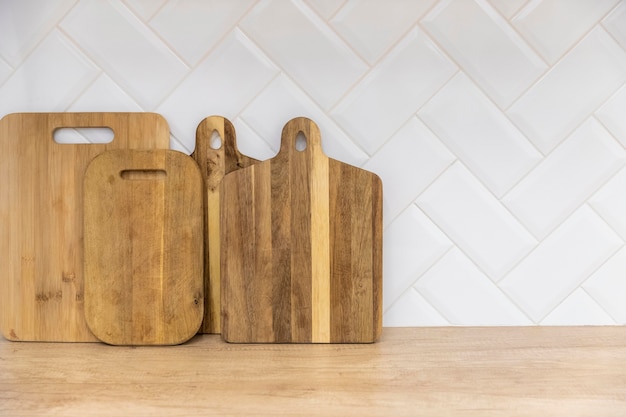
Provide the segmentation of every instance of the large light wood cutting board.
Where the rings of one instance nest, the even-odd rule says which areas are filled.
[[[329,158],[323,154],[319,129],[310,119],[296,117],[283,128],[280,152],[276,157],[230,173],[222,180],[221,209],[221,252],[222,336],[227,342],[363,343],[376,341],[382,329],[382,182],[375,174]],[[306,148],[301,151],[295,148],[299,132],[305,136]]]
[[[204,180],[205,218],[204,226],[205,252],[205,289],[204,318],[199,333],[221,333],[221,324],[220,311],[221,307],[220,296],[220,187],[223,176],[235,170],[252,165],[258,161],[240,153],[237,147],[235,129],[229,120],[220,116],[209,116],[198,125],[196,133],[196,147],[191,156],[195,159],[199,166]],[[215,144],[211,143],[215,132],[222,143]]]
[[[0,325],[3,335],[9,340],[82,342],[97,341],[86,325],[83,309],[83,175],[86,167],[93,157],[106,150],[120,148],[169,148],[169,127],[160,115],[149,113],[15,113],[0,119],[0,244]],[[61,127],[110,127],[114,133],[113,142],[106,144],[59,144],[54,141],[52,132]]]
[[[202,177],[195,161],[183,153],[171,150],[114,150],[99,155],[88,166],[85,175],[84,219],[85,223],[85,316],[89,327],[97,338],[107,343],[117,345],[171,345],[185,342],[197,333],[203,317],[203,216]]]

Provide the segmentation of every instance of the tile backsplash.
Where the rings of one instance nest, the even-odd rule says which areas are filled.
[[[163,114],[172,128],[171,147],[189,154],[194,148],[196,126],[206,116],[219,113],[235,123],[241,152],[258,159],[272,158],[278,151],[281,128],[291,117],[308,116],[321,127],[324,151],[328,156],[378,173],[384,182],[384,324],[388,326],[449,325],[626,324],[626,0],[109,0],[0,0],[0,114],[35,111],[150,111]]]

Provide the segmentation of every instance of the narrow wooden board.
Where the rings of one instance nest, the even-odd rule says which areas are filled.
[[[154,113],[17,113],[6,116],[0,120],[0,247],[0,327],[5,338],[12,340],[74,342],[97,341],[86,325],[83,309],[83,173],[91,159],[105,150],[120,148],[169,148],[169,129],[165,119]],[[64,127],[110,127],[114,133],[113,142],[106,144],[60,144],[55,142],[53,136],[55,130]]]
[[[258,161],[240,153],[237,147],[235,129],[229,120],[220,116],[209,116],[198,125],[196,133],[196,147],[191,156],[195,159],[199,166],[204,180],[204,201],[205,205],[204,220],[205,261],[204,284],[204,318],[199,332],[217,334],[221,333],[221,324],[220,311],[221,307],[220,294],[220,187],[223,176],[235,170],[252,165]],[[221,146],[213,148],[211,142],[214,132],[218,134],[221,140]]]
[[[90,163],[85,174],[84,218],[85,222],[85,316],[89,327],[97,338],[109,344],[122,345],[169,345],[182,343],[197,333],[203,314],[203,227],[202,178],[196,162],[185,154],[171,150],[116,150],[101,154]]]
[[[222,337],[229,342],[362,343],[377,341],[382,329],[382,181],[374,174],[327,157],[322,152],[319,129],[310,119],[296,117],[283,128],[280,153],[274,158],[230,173],[222,180],[221,230]],[[299,131],[306,137],[306,149],[300,151],[295,148]]]

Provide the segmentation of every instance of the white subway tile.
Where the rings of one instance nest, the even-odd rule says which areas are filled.
[[[571,216],[505,277],[498,284],[536,323],[543,319],[616,251],[623,245],[623,241],[588,206],[583,206]]]
[[[436,311],[432,305],[413,288],[409,288],[393,305],[384,312],[383,319],[383,325],[387,327],[404,327],[427,326],[445,326],[450,324],[440,313]]]
[[[0,88],[0,115],[21,111],[37,111],[41,112],[58,111],[65,111],[72,102],[98,75],[100,70],[89,60],[59,31],[53,30],[33,52],[21,64],[4,84]]]
[[[440,257],[453,245],[450,241],[416,206],[411,205],[385,229],[383,237],[384,241],[383,259],[384,277],[383,304],[385,309],[390,307],[398,298],[409,287]]]
[[[486,276],[458,249],[454,248],[450,251],[420,278],[414,286],[452,325],[526,325],[531,324],[530,320],[514,305],[507,298],[490,279]]]
[[[617,323],[622,325],[626,324],[626,281],[624,271],[626,271],[626,248],[623,247],[596,271],[592,276],[583,283],[582,288],[607,311],[610,315]]]
[[[613,325],[617,323],[584,291],[579,289],[571,294],[546,317],[540,324],[545,325],[558,326],[579,325]]]
[[[620,169],[626,161],[626,154],[623,149],[612,137],[594,118],[590,118],[569,137],[566,141],[547,157],[527,176],[503,198],[503,203],[539,238],[544,238],[560,223],[564,220],[600,186]]]
[[[625,115],[626,103],[626,85],[620,89],[596,111],[595,115],[610,132],[620,141],[623,146],[626,146],[626,119]]]
[[[553,64],[590,30],[619,0],[531,0],[515,17],[511,22],[524,37],[549,63]]]
[[[371,64],[378,60],[403,34],[407,32],[426,11],[434,4],[434,0],[423,1],[407,0],[395,0],[390,2],[366,0],[349,0],[332,19],[330,23],[345,40],[362,56]]]
[[[393,50],[332,112],[334,119],[345,128],[351,136],[357,138],[367,152],[371,155],[401,126],[451,77],[456,70],[455,66],[421,30],[415,28]]]
[[[187,63],[193,66],[227,33],[228,33],[241,17],[253,4],[255,0],[221,1],[212,1],[209,8],[206,3],[193,0],[180,0],[168,2],[150,21],[150,26],[156,30],[175,51],[183,57]]]
[[[620,44],[622,48],[626,49],[626,2],[622,1],[613,9],[614,10],[610,13],[603,19],[602,24],[607,30]]]
[[[170,127],[175,136],[189,149],[195,148],[195,131],[201,120],[210,115],[220,115],[232,119],[242,110],[249,100],[257,94],[274,78],[278,71],[274,64],[263,55],[248,38],[236,29],[205,59],[197,66],[167,99],[158,108],[158,112],[162,113],[170,123]]]
[[[123,4],[96,0],[83,0],[76,5],[60,24],[63,30],[112,78],[139,102],[143,108],[149,110],[153,109],[166,97],[185,75],[188,68],[160,39]]]
[[[287,122],[293,118],[302,116],[311,118],[319,127],[322,137],[322,148],[327,156],[353,165],[360,166],[367,160],[368,155],[353,142],[319,106],[299,87],[283,74],[277,77],[257,96],[246,107],[241,114],[243,120],[272,146],[276,154],[279,150],[282,129]]]
[[[362,167],[379,175],[383,181],[384,199],[384,223],[387,224],[403,210],[447,167],[453,162],[456,158],[421,121],[413,117]]]
[[[534,85],[509,109],[508,113],[511,118],[545,155],[555,147],[583,120],[589,115],[626,80],[626,53],[602,28],[596,28],[588,35],[568,54],[554,66],[550,70],[541,80]]]
[[[512,17],[528,0],[489,0],[492,5],[507,19]]]
[[[287,73],[300,85],[325,109],[336,103],[339,99],[367,70],[365,63],[310,9],[299,1],[266,0],[258,3],[240,23],[240,27]]]
[[[502,108],[507,107],[533,82],[545,71],[546,65],[539,57],[494,9],[484,0],[447,0],[441,2],[421,21],[426,29],[461,66],[467,74],[479,84],[482,89]]]
[[[59,0],[55,1],[43,0],[15,1],[6,0],[0,3],[0,55],[13,66],[18,66],[27,56],[48,34],[58,21],[74,4],[76,0]]]
[[[143,110],[129,95],[106,74],[101,74],[71,105],[67,111],[78,112],[92,111],[101,112],[139,112]]]
[[[481,183],[461,164],[457,162],[447,170],[428,188],[418,197],[417,203],[432,220],[475,262],[495,281],[499,279],[536,245],[536,241]]]
[[[626,240],[626,172],[626,168],[623,168],[596,192],[589,200],[589,204],[601,215],[622,238]]]
[[[456,76],[447,84],[419,111],[418,115],[437,135],[496,196],[500,197],[534,167],[541,160],[541,155],[528,141],[510,121],[462,72]]]

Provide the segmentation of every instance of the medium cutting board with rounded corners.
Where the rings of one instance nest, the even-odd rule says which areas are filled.
[[[203,322],[200,328],[200,333],[220,333],[221,322],[220,313],[220,232],[220,185],[224,175],[236,170],[252,165],[258,161],[240,153],[237,147],[235,129],[229,120],[220,116],[208,116],[198,126],[196,132],[196,147],[191,156],[195,159],[199,166],[204,180],[204,187],[205,219],[204,223],[205,255],[204,291],[205,297]]]
[[[276,157],[230,173],[222,181],[221,204],[221,253],[222,337],[229,342],[363,343],[377,341],[382,329],[382,182],[375,174],[329,158],[322,151],[319,129],[310,119],[296,117],[283,128],[280,152]]]
[[[116,150],[101,154],[90,163],[85,174],[84,220],[85,224],[85,316],[89,327],[97,338],[109,344],[120,345],[172,345],[185,342],[197,333],[203,317],[203,220],[202,177],[195,161],[183,153],[171,150]]]
[[[106,150],[120,148],[168,148],[170,136],[167,122],[159,115],[151,113],[15,113],[0,119],[0,229],[0,327],[4,336],[9,340],[75,342],[97,341],[86,325],[83,309],[83,219],[82,215],[84,170],[93,157]],[[112,142],[105,144],[57,144],[53,136],[56,129],[65,127],[110,127],[114,134]]]

